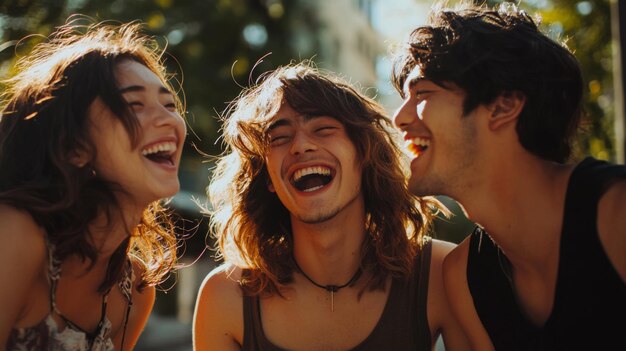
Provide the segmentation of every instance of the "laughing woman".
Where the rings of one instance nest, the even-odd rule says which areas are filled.
[[[59,28],[46,42],[35,47],[31,53],[18,61],[16,75],[3,82],[2,109],[0,120],[0,267],[0,350],[132,350],[145,324],[155,300],[155,284],[163,280],[176,261],[176,237],[159,200],[173,196],[179,190],[178,167],[186,132],[181,103],[168,81],[161,59],[161,52],[153,40],[139,33],[140,25],[136,23],[117,26],[102,24],[81,27],[70,23]]]

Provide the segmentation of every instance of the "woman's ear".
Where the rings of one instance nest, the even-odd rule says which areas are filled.
[[[67,159],[69,163],[78,168],[83,168],[86,164],[90,162],[91,158],[89,155],[89,153],[85,150],[81,148],[77,148],[69,152]]]
[[[490,130],[494,131],[512,123],[516,123],[517,119],[524,107],[526,98],[524,94],[518,91],[508,91],[510,92],[505,92],[498,96],[490,105],[490,113],[489,126]]]
[[[276,192],[274,187],[271,181],[268,176],[267,183],[267,187],[270,192],[274,193]]]
[[[265,183],[267,186],[267,190],[269,190],[271,194],[276,192],[276,188],[274,188],[274,184],[272,184],[272,179],[271,179],[269,174],[267,174],[267,170],[265,170]]]

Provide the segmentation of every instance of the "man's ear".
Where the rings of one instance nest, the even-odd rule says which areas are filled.
[[[498,96],[490,105],[490,111],[489,128],[495,131],[508,124],[516,122],[525,104],[526,97],[520,91],[508,91],[510,92],[505,92]]]

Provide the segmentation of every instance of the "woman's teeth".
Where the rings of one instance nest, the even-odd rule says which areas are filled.
[[[172,153],[176,151],[177,147],[176,143],[172,142],[165,142],[157,144],[156,144],[142,150],[142,155],[145,156],[156,153],[161,152],[166,152],[171,154]]]

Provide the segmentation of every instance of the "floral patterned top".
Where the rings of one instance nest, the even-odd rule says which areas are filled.
[[[61,275],[61,261],[54,256],[55,246],[48,242],[48,253],[49,257],[48,276],[50,283],[50,314],[43,320],[33,327],[13,329],[10,335],[6,346],[8,351],[32,351],[36,350],[59,351],[111,351],[115,349],[110,337],[111,323],[106,316],[106,312],[108,292],[103,296],[102,305],[102,315],[96,331],[92,334],[85,331],[64,317],[56,305],[56,288]],[[127,323],[132,301],[132,284],[135,278],[130,260],[127,260],[125,272],[118,286],[128,302],[125,323]],[[55,319],[54,314],[64,321],[65,327],[61,329]]]

